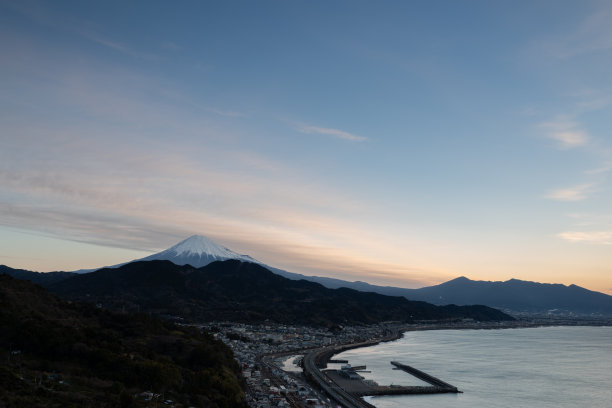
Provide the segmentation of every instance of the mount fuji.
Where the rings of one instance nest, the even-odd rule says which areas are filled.
[[[111,266],[108,268],[117,268],[132,262],[142,261],[165,260],[170,261],[179,266],[190,265],[196,268],[205,266],[215,261],[236,260],[258,264],[262,266],[276,274],[292,280],[306,280],[322,284],[324,286],[333,289],[345,287],[363,291],[376,291],[376,286],[368,284],[364,282],[350,282],[333,278],[304,275],[287,271],[267,265],[255,259],[248,255],[237,253],[215,242],[206,236],[200,235],[194,235],[165,250],[143,258]],[[77,272],[91,272],[95,269],[83,270]]]
[[[369,284],[365,282],[357,281],[351,282],[334,278],[306,275],[290,272],[264,264],[248,255],[240,254],[225,247],[202,235],[193,235],[168,249],[146,257],[108,267],[109,268],[117,268],[132,262],[142,261],[165,260],[170,261],[179,266],[190,265],[196,268],[205,266],[215,261],[236,260],[258,264],[262,266],[276,274],[292,280],[305,280],[319,283],[328,288],[335,289],[345,287],[361,291],[382,293],[379,286]],[[80,273],[91,272],[95,269],[77,271]]]
[[[177,265],[190,265],[196,268],[205,266],[215,261],[221,261],[231,259],[260,264],[262,263],[247,255],[239,254],[221,245],[202,235],[194,235],[167,249],[158,253],[136,260],[137,261],[168,260]]]
[[[190,265],[196,268],[202,267],[216,261],[223,261],[232,259],[259,264],[270,269],[274,269],[247,255],[237,253],[215,242],[206,236],[200,235],[193,235],[188,238],[169,248],[160,252],[145,257],[114,265],[91,269],[82,269],[71,272],[79,274],[92,272],[106,268],[118,268],[133,262],[161,260],[168,260],[179,266]]]
[[[215,261],[236,260],[258,264],[276,274],[292,280],[305,280],[318,283],[330,289],[347,288],[365,292],[374,292],[386,295],[397,296],[406,296],[404,292],[413,290],[393,287],[373,285],[362,281],[349,281],[321,276],[314,276],[291,272],[268,265],[255,259],[248,255],[238,253],[217,243],[204,235],[193,235],[188,238],[165,250],[145,257],[114,265],[91,269],[82,269],[70,272],[61,272],[43,273],[25,271],[28,276],[23,278],[44,285],[48,282],[64,279],[74,273],[79,274],[84,274],[107,268],[116,269],[133,262],[143,261],[166,260],[180,266],[189,265],[198,268],[205,266]],[[65,276],[51,278],[51,274],[57,274],[64,273]],[[21,277],[24,273],[12,272],[12,276],[17,274]]]
[[[115,265],[104,267],[108,268],[117,268],[133,262],[143,261],[164,260],[170,261],[179,266],[190,265],[196,268],[205,266],[215,261],[236,260],[258,264],[276,274],[292,280],[304,280],[319,283],[328,288],[333,289],[344,287],[366,292],[375,292],[385,294],[389,290],[399,289],[374,285],[360,281],[347,281],[339,279],[326,277],[305,275],[291,272],[264,264],[248,255],[240,254],[215,242],[206,236],[200,235],[193,235],[188,238],[165,250],[146,257]],[[104,268],[84,269],[73,272],[79,274],[92,272]],[[394,293],[390,295],[403,296]]]

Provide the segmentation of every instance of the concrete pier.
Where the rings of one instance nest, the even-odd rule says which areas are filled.
[[[393,361],[390,363],[399,369],[400,369],[414,376],[419,379],[428,383],[437,388],[448,389],[446,392],[459,392],[456,387],[413,367],[397,362]]]
[[[337,370],[326,370],[322,372],[335,384],[350,395],[355,397],[370,396],[395,395],[439,394],[442,393],[454,393],[458,392],[455,388],[451,388],[435,386],[404,386],[392,385],[388,386],[382,385],[372,385],[361,380],[352,380],[340,375]]]

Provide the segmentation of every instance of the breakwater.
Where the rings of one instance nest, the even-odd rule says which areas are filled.
[[[435,387],[442,389],[449,390],[447,392],[459,392],[456,387],[413,367],[395,361],[391,361],[391,364],[400,369],[430,384]]]

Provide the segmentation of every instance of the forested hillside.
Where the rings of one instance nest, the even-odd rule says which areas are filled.
[[[15,407],[131,407],[148,406],[148,397],[158,401],[172,400],[175,406],[224,407],[243,407],[243,384],[238,367],[231,352],[223,343],[194,329],[178,326],[141,314],[114,313],[86,305],[66,302],[31,283],[0,274],[0,353],[3,363],[0,367],[0,406]]]

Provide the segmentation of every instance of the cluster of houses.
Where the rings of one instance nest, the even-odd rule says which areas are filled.
[[[333,333],[323,328],[316,328],[304,326],[294,326],[270,323],[257,325],[228,322],[213,322],[201,326],[201,328],[211,333],[230,347],[243,370],[243,374],[248,385],[247,400],[251,408],[265,408],[291,406],[291,402],[304,407],[337,407],[329,399],[307,383],[300,369],[293,365],[293,369],[288,371],[286,362],[289,358],[295,363],[300,363],[296,355],[302,354],[308,350],[335,344],[344,344],[360,342],[376,338],[389,329],[388,325],[377,325],[353,327],[345,327]]]
[[[329,401],[315,392],[305,381],[305,379],[292,376],[275,367],[271,367],[267,372],[272,377],[272,381],[268,378],[264,378],[260,371],[250,372],[246,370],[243,371],[248,385],[249,391],[247,395],[247,401],[250,407],[257,408],[286,407],[291,406],[290,401],[306,407],[330,407]]]
[[[365,341],[376,338],[389,329],[389,325],[382,324],[363,326],[346,326],[333,333],[326,329],[304,326],[292,326],[272,323],[259,325],[225,322],[213,322],[198,326],[224,342],[232,349],[240,361],[252,359],[256,356],[277,353],[294,351],[327,346],[333,344],[345,344]]]

